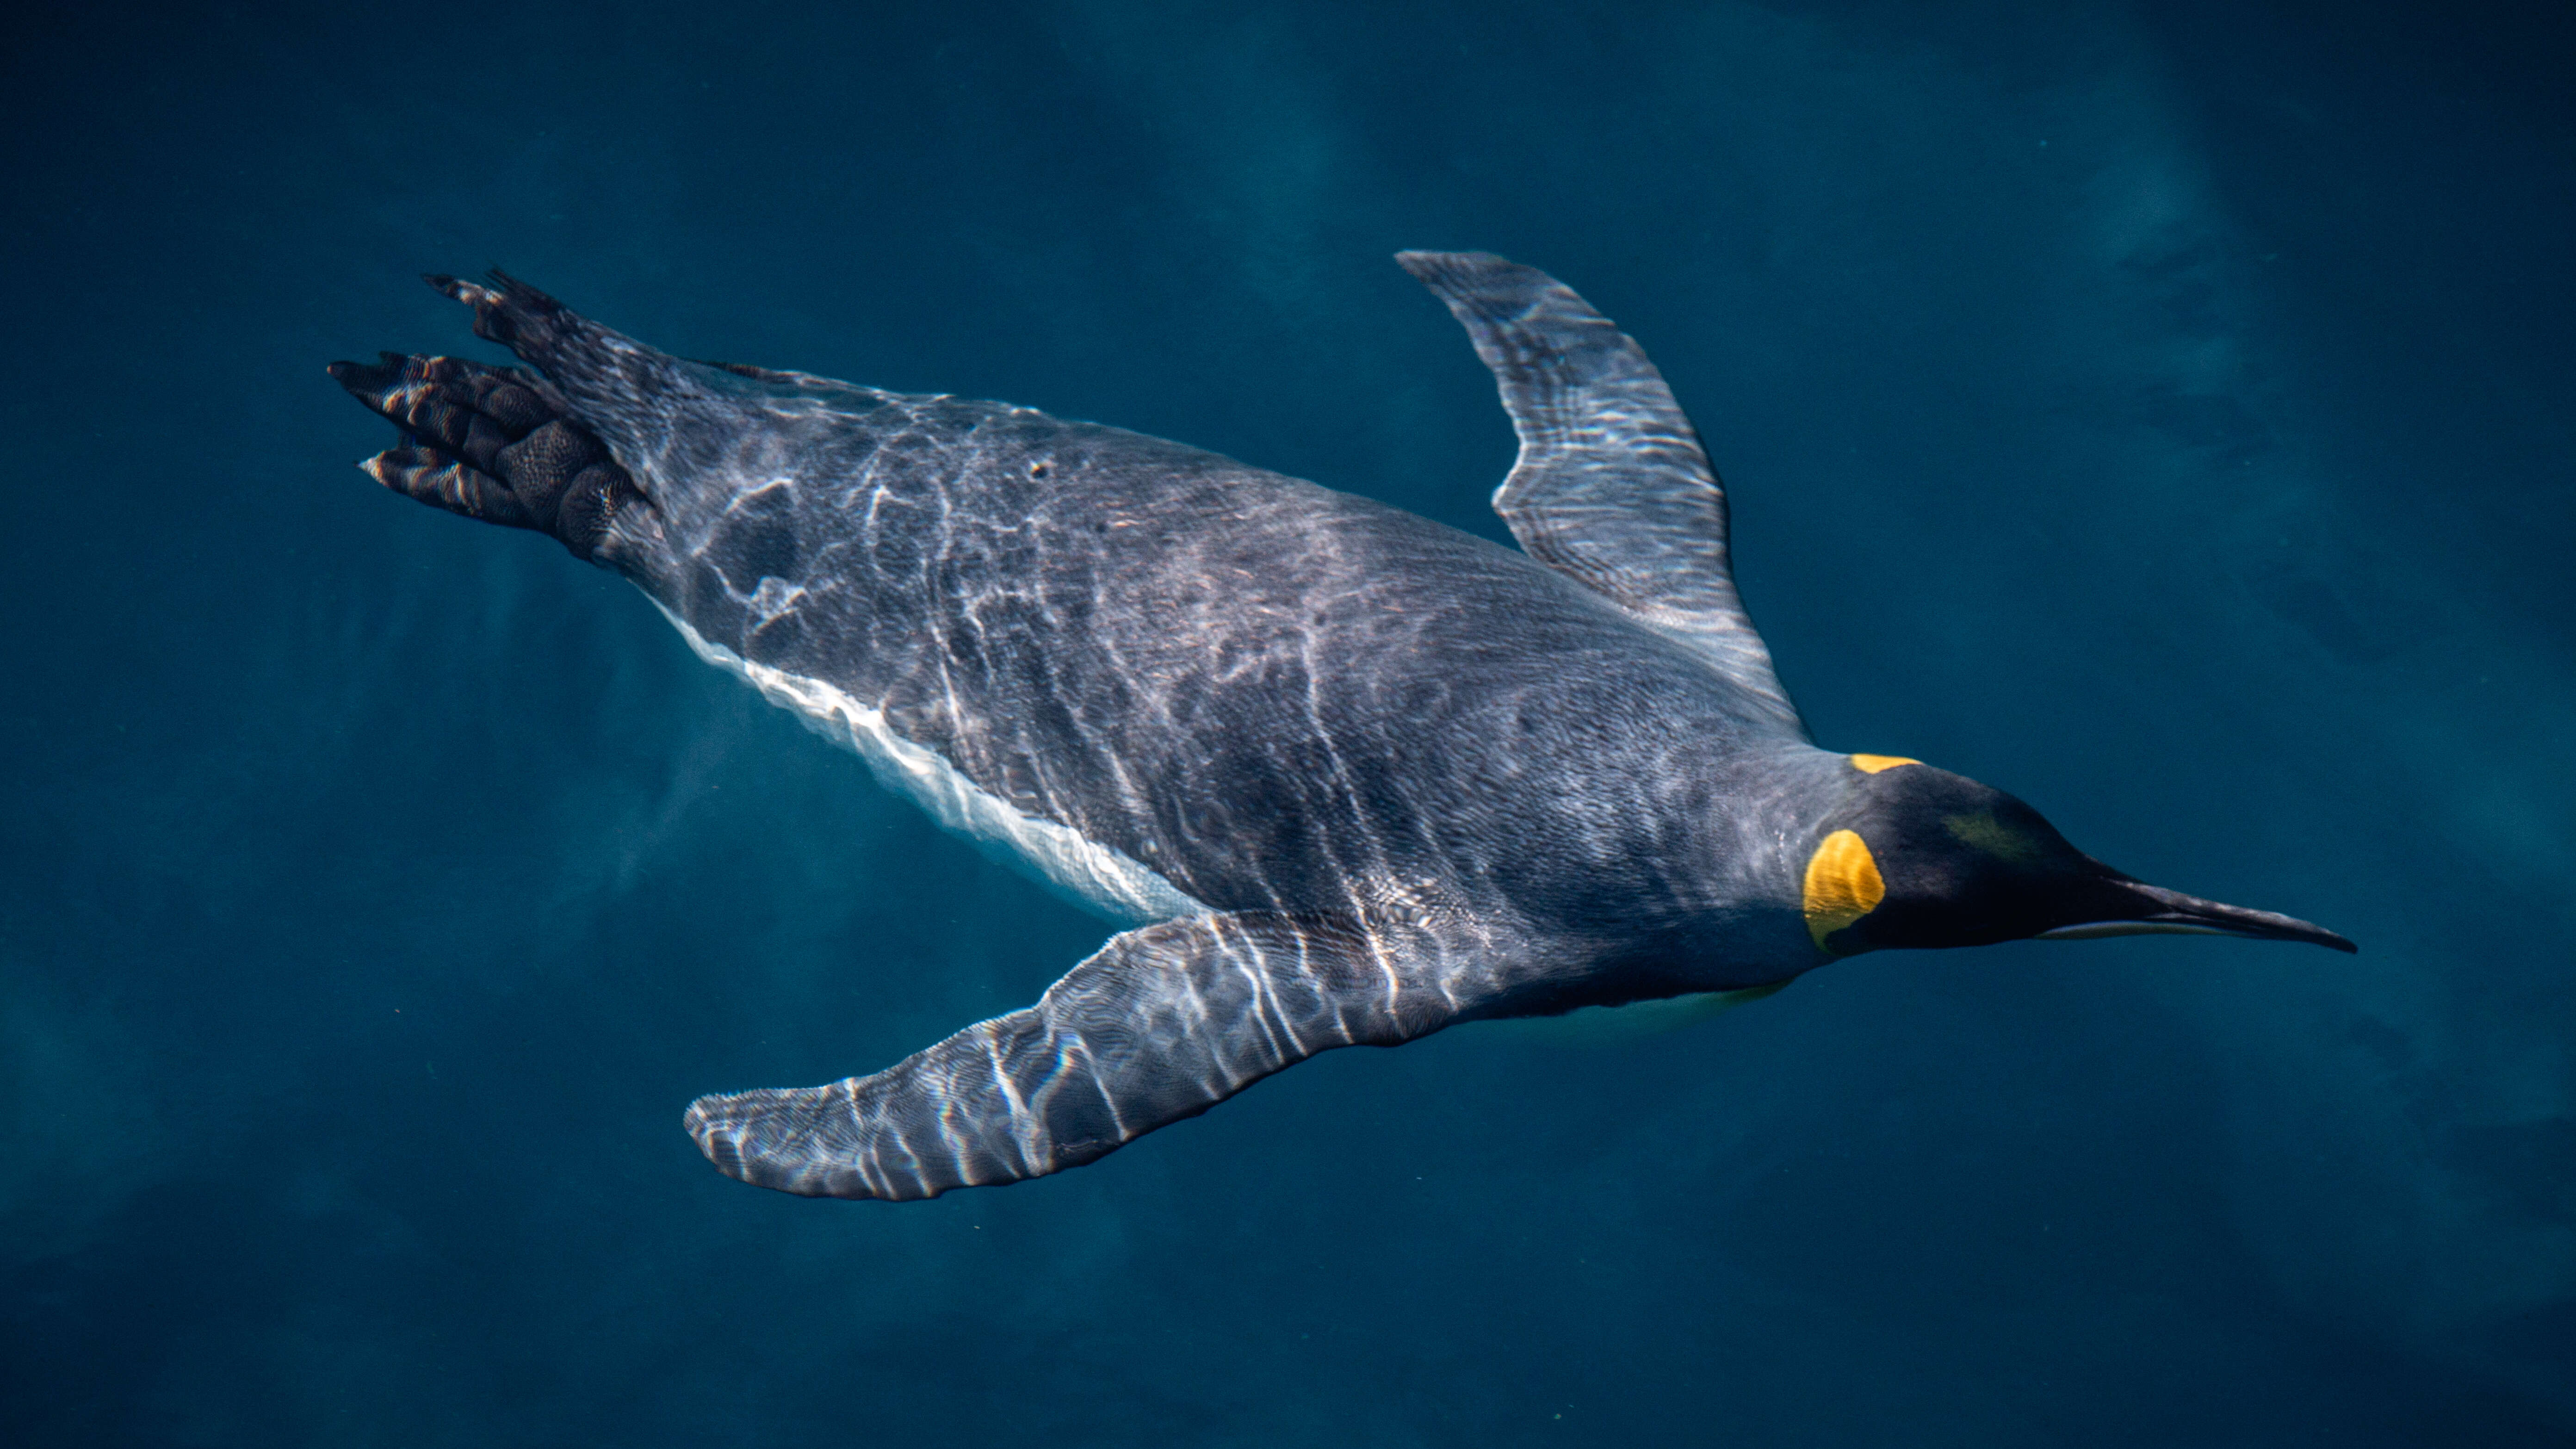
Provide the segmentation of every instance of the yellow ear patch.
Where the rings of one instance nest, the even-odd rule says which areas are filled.
[[[1875,774],[1894,767],[1921,764],[1917,759],[1861,753],[1848,756],[1850,763],[1857,769],[1868,774]]]
[[[1865,916],[1883,900],[1886,886],[1866,842],[1855,831],[1844,829],[1829,834],[1810,858],[1804,878],[1804,912],[1812,939],[1821,950],[1828,936]]]

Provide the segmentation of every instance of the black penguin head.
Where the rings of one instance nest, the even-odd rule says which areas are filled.
[[[2310,942],[2349,952],[2357,948],[2339,935],[2295,918],[2202,900],[2144,884],[2080,852],[2030,806],[2001,791],[1909,759],[1858,754],[1846,758],[1859,777],[1846,804],[1829,820],[1804,869],[1804,911],[1817,947],[1836,956],[1883,948],[1967,946],[2038,937],[2067,938],[2171,932]]]

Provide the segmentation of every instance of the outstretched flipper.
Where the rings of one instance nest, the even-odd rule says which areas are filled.
[[[377,364],[334,362],[327,371],[350,394],[403,429],[407,443],[359,465],[384,486],[420,501],[481,521],[549,533],[586,561],[601,562],[596,550],[618,510],[643,504],[642,495],[596,436],[565,416],[544,381],[513,369],[499,369],[455,358],[410,356],[386,352]]]
[[[727,1174],[753,1184],[810,1196],[902,1200],[934,1197],[954,1187],[1005,1183],[1083,1165],[1154,1129],[1203,1112],[1248,1085],[1320,1051],[1350,1045],[1392,1046],[1430,1033],[1458,1019],[1481,961],[1458,959],[1429,931],[1413,923],[1337,915],[1242,913],[1176,919],[1122,934],[1050,987],[1035,1006],[975,1025],[882,1072],[823,1087],[704,1097],[690,1107],[685,1123],[709,1159]]]
[[[1785,734],[1804,739],[1804,727],[1775,675],[1768,650],[1743,609],[1730,571],[1727,499],[1694,429],[1643,350],[1571,290],[1539,271],[1487,253],[1403,252],[1398,262],[1439,296],[1469,332],[1481,359],[1492,369],[1521,444],[1516,464],[1493,503],[1527,554],[1578,580],[1661,632],[1689,643],[1743,689],[1750,705]]]

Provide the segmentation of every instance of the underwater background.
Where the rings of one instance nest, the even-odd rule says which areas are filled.
[[[10,343],[0,363],[0,752],[0,1442],[25,1446],[996,1444],[2533,1445],[2576,1443],[2576,581],[2576,22],[2567,6],[2073,3],[504,5],[34,7],[3,46]],[[1734,493],[1739,578],[1821,744],[1922,757],[2023,795],[2088,850],[2161,885],[2313,918],[2363,954],[2163,937],[1864,957],[1687,1030],[1478,1026],[1393,1051],[1336,1052],[1076,1173],[912,1205],[799,1201],[716,1175],[678,1125],[699,1092],[833,1081],[1031,1000],[1107,929],[982,857],[688,649],[633,589],[538,536],[475,526],[385,493],[349,465],[391,440],[321,369],[383,348],[496,356],[416,274],[500,265],[669,351],[1010,400],[1180,439],[1504,538],[1485,501],[1514,453],[1491,383],[1454,322],[1388,259],[1399,247],[1491,249],[1551,270],[1642,340],[1695,417]]]

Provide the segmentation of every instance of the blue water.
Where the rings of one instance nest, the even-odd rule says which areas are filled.
[[[2576,684],[2575,31],[2562,8],[2314,3],[1443,4],[199,6],[19,13],[3,46],[10,340],[0,380],[0,751],[0,1440],[13,1445],[2531,1445],[2576,1443]],[[1743,588],[1821,742],[1926,758],[2024,795],[2091,851],[2158,883],[2320,920],[2364,954],[2169,937],[1866,957],[1693,1029],[1607,1041],[1471,1027],[1393,1052],[1336,1052],[1073,1174],[909,1206],[798,1201],[718,1177],[678,1128],[698,1092],[834,1080],[1029,1000],[1105,931],[957,841],[687,650],[635,591],[542,538],[479,527],[382,493],[348,465],[390,441],[320,370],[380,348],[491,354],[414,274],[500,264],[670,351],[1012,400],[1182,439],[1503,538],[1483,500],[1513,451],[1488,381],[1453,322],[1387,259],[1399,247],[1495,249],[1565,277],[1648,346],[1733,484]]]

